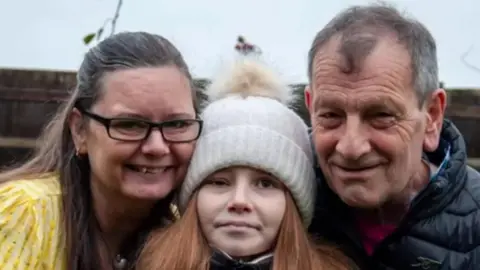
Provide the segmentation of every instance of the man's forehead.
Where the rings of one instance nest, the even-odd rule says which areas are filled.
[[[388,40],[378,42],[374,50],[365,58],[360,69],[355,72],[347,73],[343,70],[344,60],[337,49],[339,45],[340,40],[339,38],[332,40],[319,50],[315,56],[313,63],[312,76],[311,84],[314,89],[343,87],[353,89],[367,87],[370,85],[375,84],[385,87],[401,89],[411,89],[412,81],[410,60],[408,52],[401,44]]]
[[[406,66],[410,67],[410,57],[409,53],[403,44],[399,42],[397,38],[388,35],[378,37],[378,40],[370,51],[365,51],[365,54],[367,54],[365,63],[363,63],[362,69],[370,64],[374,60],[379,57],[384,58],[387,60],[397,60],[397,62],[401,62]],[[325,64],[334,61],[338,62],[336,66],[341,67],[345,60],[345,56],[342,50],[342,39],[340,35],[335,35],[322,46],[318,48],[313,60],[313,66],[312,73],[319,69],[322,69]],[[377,63],[377,65],[381,63]]]
[[[318,49],[313,58],[313,66],[312,73],[315,74],[320,69],[325,68],[325,65],[329,63],[332,64],[339,65],[342,59],[342,57],[339,52],[340,41],[341,39],[339,35],[335,35]]]

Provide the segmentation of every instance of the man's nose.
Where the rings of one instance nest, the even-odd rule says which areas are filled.
[[[228,205],[228,211],[237,213],[239,214],[244,213],[248,213],[252,211],[252,205],[248,196],[248,191],[245,187],[239,186],[238,186],[233,190],[231,199]]]
[[[366,128],[362,123],[360,117],[356,116],[348,116],[344,125],[344,131],[339,140],[336,146],[336,151],[344,157],[344,158],[356,160],[371,151],[371,146],[369,140],[368,130]]]
[[[142,152],[146,154],[153,155],[165,155],[170,153],[170,149],[169,145],[164,139],[159,129],[153,129],[152,130],[148,137],[142,144]]]

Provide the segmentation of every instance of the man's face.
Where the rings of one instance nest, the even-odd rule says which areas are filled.
[[[337,51],[339,40],[334,38],[322,48],[318,52],[314,59],[311,88],[306,90],[306,102],[310,112],[313,131],[313,139],[320,166],[331,189],[348,205],[359,208],[377,208],[387,201],[402,197],[409,188],[413,178],[422,168],[422,149],[433,151],[438,145],[444,106],[444,90],[438,89],[424,107],[419,108],[418,100],[412,87],[410,58],[407,50],[392,39],[386,37],[378,42],[376,46],[364,62],[359,73],[346,74],[341,70],[342,57]]]

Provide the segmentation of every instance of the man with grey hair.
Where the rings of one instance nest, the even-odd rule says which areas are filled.
[[[312,139],[318,160],[319,186],[315,218],[310,228],[311,232],[338,245],[363,269],[480,269],[480,174],[466,165],[466,147],[462,136],[454,125],[444,118],[447,92],[439,87],[435,40],[420,22],[405,17],[394,8],[382,4],[349,7],[336,16],[316,35],[309,53],[309,85],[305,91],[305,101],[310,113],[312,126]]]

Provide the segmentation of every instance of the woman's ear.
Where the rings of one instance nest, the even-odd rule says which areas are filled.
[[[76,155],[82,155],[87,154],[86,139],[86,134],[85,125],[83,117],[81,113],[78,109],[74,108],[71,112],[68,118],[68,123],[71,133],[72,139],[74,143],[75,147]]]

